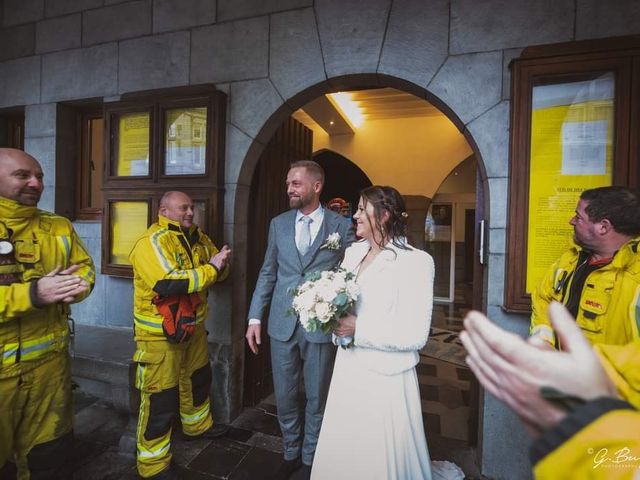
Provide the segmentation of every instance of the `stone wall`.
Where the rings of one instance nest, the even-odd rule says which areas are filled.
[[[603,2],[596,0],[421,0],[3,0],[0,34],[0,107],[26,106],[26,149],[43,163],[46,187],[41,206],[56,209],[56,191],[70,186],[57,170],[58,156],[64,148],[57,125],[57,102],[99,97],[115,101],[122,93],[176,86],[211,83],[229,94],[225,174],[224,241],[234,245],[235,263],[231,286],[220,290],[209,327],[217,361],[216,373],[224,376],[216,395],[216,405],[232,417],[240,409],[244,327],[245,323],[247,211],[249,185],[259,154],[275,129],[293,111],[320,94],[342,87],[389,85],[426,97],[446,112],[474,147],[485,186],[489,239],[485,287],[486,309],[498,324],[524,334],[528,318],[504,314],[499,307],[503,303],[508,171],[510,61],[529,45],[640,33],[640,4],[633,0]],[[484,398],[482,473],[495,478],[525,478],[529,475],[524,436],[507,409],[490,397]],[[76,308],[74,314],[82,323],[125,326],[131,323],[131,281],[100,276],[91,299]],[[101,237],[99,224],[76,224],[99,264]]]

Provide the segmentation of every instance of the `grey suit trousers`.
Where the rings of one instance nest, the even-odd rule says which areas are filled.
[[[319,435],[337,348],[331,343],[314,343],[307,341],[303,328],[298,324],[291,339],[284,342],[271,338],[271,356],[274,367],[274,390],[277,406],[279,423],[283,434],[284,458],[290,461],[301,455],[304,464],[311,465]],[[304,380],[305,402],[300,391],[301,375]],[[304,417],[300,412],[304,407]]]

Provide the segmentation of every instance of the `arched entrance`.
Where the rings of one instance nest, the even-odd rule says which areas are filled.
[[[246,281],[241,286],[237,280],[234,286],[235,293],[234,297],[238,300],[238,287],[243,293],[242,298],[245,314],[252,291],[251,270],[257,274],[256,267],[257,256],[260,249],[255,248],[256,228],[266,229],[266,217],[256,221],[254,212],[261,202],[256,203],[256,197],[250,192],[255,191],[256,179],[255,171],[263,175],[264,168],[258,164],[258,160],[269,148],[273,135],[289,117],[292,110],[302,106],[317,96],[339,90],[377,88],[391,86],[427,100],[441,109],[464,136],[469,144],[478,163],[479,176],[477,202],[476,219],[484,218],[485,205],[482,187],[487,183],[480,154],[469,132],[455,114],[426,90],[413,84],[391,77],[358,75],[342,77],[338,85],[328,82],[303,91],[283,105],[276,109],[260,129],[254,140],[250,142],[239,176],[238,190],[235,196],[235,224],[240,223],[246,225],[247,248],[246,253]],[[284,172],[281,166],[272,171],[274,175],[268,179],[262,178],[260,184],[284,184]],[[484,292],[483,277],[483,266],[476,259],[474,291]],[[256,362],[264,364],[264,361],[249,354],[245,359],[245,372],[250,372]],[[254,402],[257,397],[251,390],[245,373],[245,400],[251,396]],[[263,369],[258,375],[263,386],[267,377]],[[282,206],[273,206],[277,211],[272,211],[268,218],[282,211]],[[254,188],[239,187],[241,181],[247,186],[253,184]],[[482,308],[482,303],[475,303],[474,308]],[[243,252],[239,252],[236,246],[236,254],[241,256]],[[266,194],[266,198],[272,199],[272,194]],[[263,356],[266,343],[263,338]],[[479,238],[475,238],[475,243],[479,244]]]

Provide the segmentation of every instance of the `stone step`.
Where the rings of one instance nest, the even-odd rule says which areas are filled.
[[[96,396],[109,403],[121,411],[134,413],[137,409],[137,392],[134,387],[135,371],[135,365],[132,359],[135,348],[132,329],[124,328],[83,325],[76,324],[74,341],[72,347],[72,375],[74,380],[86,393]]]

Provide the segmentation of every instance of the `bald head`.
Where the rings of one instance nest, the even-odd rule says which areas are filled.
[[[37,205],[44,188],[43,183],[43,174],[42,169],[38,161],[34,158],[21,150],[8,148],[0,148],[0,196],[17,202],[24,205],[33,206]]]
[[[169,191],[164,194],[160,201],[160,206],[159,210],[161,215],[173,221],[177,222],[184,228],[190,228],[193,224],[193,219],[194,213],[193,206],[193,202],[189,196],[183,192],[177,191]]]

